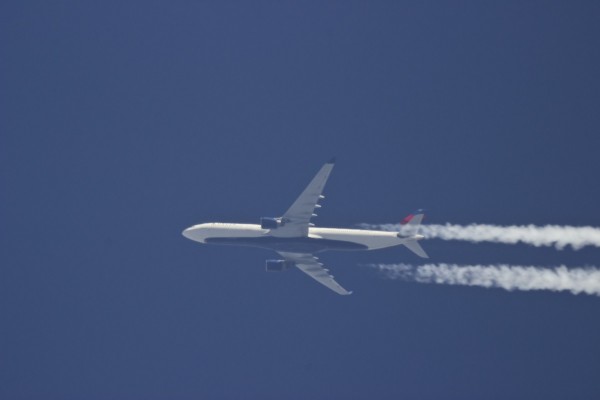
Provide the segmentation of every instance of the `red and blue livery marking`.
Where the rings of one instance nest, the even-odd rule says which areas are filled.
[[[424,213],[424,209],[419,209],[411,213],[402,220],[400,224],[402,225],[406,225],[407,224],[417,215],[422,214]]]

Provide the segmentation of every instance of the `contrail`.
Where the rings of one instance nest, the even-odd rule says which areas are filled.
[[[420,225],[420,233],[429,238],[436,238],[444,240],[460,240],[474,242],[487,242],[513,244],[520,242],[538,247],[543,246],[553,246],[560,250],[570,245],[575,251],[587,246],[600,247],[600,228],[588,226],[581,227],[552,225],[540,226],[529,225],[515,226],[503,226],[480,224],[461,225],[447,224],[445,225]],[[368,229],[377,229],[402,232],[404,226],[397,224],[360,224],[361,227]]]
[[[507,290],[521,290],[525,291],[534,290],[569,291],[574,294],[583,293],[600,296],[600,270],[594,267],[576,268],[569,268],[562,266],[551,268],[545,268],[533,266],[497,265],[462,265],[441,263],[416,266],[405,264],[373,264],[367,265],[382,271],[388,278],[409,280],[424,283],[435,283],[439,284],[477,286],[489,288],[501,288]]]

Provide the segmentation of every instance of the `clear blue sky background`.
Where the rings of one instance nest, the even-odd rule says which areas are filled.
[[[600,397],[600,299],[592,296],[429,285],[388,280],[359,264],[421,261],[404,248],[358,253],[325,253],[322,258],[353,296],[339,297],[295,270],[280,274],[264,273],[264,260],[275,255],[267,250],[202,246],[180,236],[185,227],[206,221],[258,222],[259,217],[283,213],[325,161],[335,155],[339,160],[328,184],[318,225],[349,227],[358,222],[397,222],[414,208],[427,207],[429,223],[558,224],[600,226],[598,176],[600,81],[599,2],[504,1],[500,2],[152,2],[2,2],[0,12],[0,397],[8,399],[228,399],[251,398],[274,399],[440,399],[591,399]],[[429,240],[424,245],[435,262],[581,266],[598,262],[598,249],[564,250]]]

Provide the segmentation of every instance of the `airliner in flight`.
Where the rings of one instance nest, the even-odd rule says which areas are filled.
[[[335,158],[324,165],[297,199],[281,217],[262,217],[259,224],[223,223],[219,222],[207,223],[191,226],[181,233],[187,238],[201,243],[259,247],[273,250],[280,255],[282,259],[266,260],[266,271],[282,271],[294,266],[328,288],[341,295],[348,295],[352,293],[340,286],[318,260],[314,254],[330,250],[372,250],[401,245],[405,246],[420,257],[429,258],[417,241],[425,238],[417,232],[424,215],[421,209],[409,215],[401,222],[405,226],[401,233],[358,229],[348,229],[317,227],[309,221],[316,216],[315,210],[321,207],[319,201],[324,198],[322,192],[335,163]]]

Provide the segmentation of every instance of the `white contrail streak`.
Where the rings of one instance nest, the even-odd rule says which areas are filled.
[[[534,290],[569,291],[574,294],[583,293],[600,296],[600,270],[594,267],[578,268],[568,268],[564,266],[549,268],[530,266],[498,265],[462,265],[441,263],[416,266],[405,264],[370,264],[369,266],[379,270],[392,279],[402,279],[425,283],[432,283],[454,285],[479,286],[489,288],[501,288],[507,290],[521,290],[525,291]]]
[[[435,238],[445,240],[460,240],[474,242],[488,242],[514,244],[519,242],[538,247],[543,246],[553,246],[558,249],[562,249],[567,246],[571,246],[575,251],[587,246],[600,247],[600,228],[588,226],[583,227],[550,225],[542,226],[527,225],[519,226],[503,226],[480,224],[461,225],[447,224],[445,225],[420,225],[420,233],[429,238]],[[403,225],[395,224],[360,224],[361,227],[368,229],[377,229],[402,232]]]

